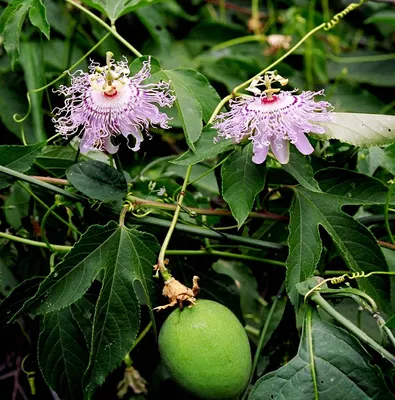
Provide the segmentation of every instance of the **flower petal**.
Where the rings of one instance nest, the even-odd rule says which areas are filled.
[[[273,153],[277,159],[281,164],[287,164],[289,160],[290,151],[289,146],[289,141],[287,140],[282,139],[272,140],[270,146]]]
[[[294,142],[295,147],[299,150],[302,154],[307,155],[311,154],[314,150],[313,146],[310,143],[307,137],[303,134],[299,134]]]
[[[254,146],[253,151],[254,151],[254,155],[252,159],[252,161],[256,164],[262,164],[266,159],[269,148],[269,146],[257,147],[259,146]]]
[[[115,145],[111,142],[111,138],[109,137],[103,141],[103,146],[109,154],[114,154],[118,151],[119,147],[119,145]]]

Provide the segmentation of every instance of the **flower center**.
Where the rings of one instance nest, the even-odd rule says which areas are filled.
[[[270,104],[276,102],[278,100],[278,96],[274,95],[269,96],[271,97],[265,97],[261,98],[261,103],[264,104]]]

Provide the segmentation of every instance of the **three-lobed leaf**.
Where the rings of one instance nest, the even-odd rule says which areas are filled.
[[[82,298],[100,271],[104,271],[100,293],[95,309],[90,349],[89,365],[84,380],[86,398],[90,400],[96,387],[102,384],[106,376],[117,367],[133,344],[140,326],[140,304],[146,304],[151,310],[152,278],[152,267],[155,263],[156,254],[159,249],[156,239],[151,235],[120,226],[114,222],[110,222],[105,226],[91,226],[73,248],[40,285],[35,295],[24,303],[22,308],[14,315],[13,320],[23,313],[28,312],[35,314],[57,313]],[[80,373],[77,379],[81,379]]]
[[[322,248],[322,244],[319,232],[319,226],[323,227],[331,237],[344,260],[352,272],[387,271],[388,267],[382,252],[371,232],[356,220],[341,210],[344,205],[368,205],[385,203],[387,190],[386,186],[376,179],[360,174],[340,169],[333,168],[321,172],[316,175],[323,193],[311,191],[299,186],[295,188],[295,196],[290,211],[290,219],[288,245],[289,243],[289,253],[287,261],[287,291],[293,304],[298,308],[300,303],[300,298],[296,288],[297,284],[306,280],[312,276],[320,258]],[[383,275],[357,281],[360,287],[376,300],[383,310],[388,309],[388,282]]]

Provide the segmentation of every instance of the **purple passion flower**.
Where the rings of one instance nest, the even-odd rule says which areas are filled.
[[[331,104],[325,101],[314,102],[314,96],[323,94],[323,90],[318,92],[309,91],[296,95],[294,91],[285,91],[275,94],[271,93],[279,89],[269,89],[255,96],[242,96],[230,102],[230,111],[217,116],[214,127],[218,130],[217,140],[222,137],[231,138],[238,144],[246,135],[253,143],[253,163],[260,164],[265,161],[270,147],[271,150],[280,163],[285,164],[289,161],[289,142],[295,145],[300,152],[305,155],[311,154],[314,149],[305,135],[308,131],[320,134],[325,132],[325,128],[312,123],[330,121],[331,116],[327,108],[332,108]],[[254,94],[261,91],[254,89]]]
[[[151,69],[150,60],[144,61],[141,70],[135,75],[130,77],[130,72],[126,58],[122,61],[115,63],[112,57],[112,53],[107,52],[107,66],[101,67],[92,61],[88,73],[78,71],[72,75],[71,86],[62,86],[56,91],[66,97],[65,106],[61,108],[55,108],[53,121],[57,132],[65,136],[72,135],[80,131],[81,138],[80,149],[83,154],[91,149],[104,150],[111,154],[117,152],[119,146],[112,143],[111,138],[121,135],[127,138],[131,135],[134,139],[134,146],[130,147],[133,151],[138,151],[143,138],[142,131],[147,131],[149,126],[157,125],[165,129],[169,128],[167,124],[169,117],[158,109],[155,103],[163,107],[171,107],[175,99],[171,91],[169,82],[161,82],[153,84],[143,84],[142,82],[151,76],[150,69]]]

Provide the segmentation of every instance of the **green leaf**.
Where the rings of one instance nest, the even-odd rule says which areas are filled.
[[[46,19],[45,8],[41,0],[11,0],[1,16],[0,21],[0,32],[4,37],[4,46],[11,60],[12,68],[19,57],[19,44],[23,23],[28,13],[30,21],[34,26],[38,27],[45,36],[49,39],[50,27]]]
[[[44,86],[45,82],[44,77],[44,68],[41,56],[40,44],[33,42],[27,42],[21,44],[21,53],[20,57],[21,65],[24,71],[24,76],[28,91],[31,91]],[[32,111],[33,124],[36,141],[41,141],[46,140],[46,135],[44,129],[44,123],[42,105],[43,90],[37,93],[31,93],[30,95]]]
[[[111,22],[115,22],[119,17],[132,11],[134,11],[141,7],[153,4],[165,0],[82,0],[82,2],[89,6],[94,8],[107,15]]]
[[[301,185],[307,189],[314,191],[321,191],[316,180],[314,178],[314,173],[309,161],[308,157],[302,155],[294,146],[290,146],[291,148],[290,154],[290,158],[288,163],[282,165],[283,169],[292,175]]]
[[[112,241],[111,258],[111,263],[107,264],[102,284],[102,289],[96,306],[94,319],[89,366],[84,379],[84,386],[86,386],[86,398],[90,399],[94,392],[95,388],[103,383],[107,374],[118,366],[132,346],[139,330],[140,322],[140,311],[139,302],[147,305],[151,309],[150,294],[152,282],[152,268],[155,263],[157,250],[159,252],[159,247],[154,237],[140,232],[123,227],[118,230],[118,237]],[[151,319],[154,321],[153,316],[151,311]]]
[[[29,208],[30,194],[23,188],[17,183],[16,183],[11,186],[10,191],[10,195],[6,198],[4,212],[5,217],[10,226],[17,230],[21,227],[22,223],[22,218],[27,217],[29,213]]]
[[[218,94],[209,83],[206,77],[194,70],[188,69],[175,69],[173,70],[163,70],[164,73],[170,81],[176,97],[176,106],[184,131],[186,140],[190,148],[195,151],[194,143],[198,140],[202,132],[203,125],[202,120],[208,122],[215,108],[220,101]]]
[[[23,173],[29,170],[31,166],[36,158],[42,151],[46,143],[47,142],[42,142],[31,145],[20,146],[14,145],[8,145],[0,146],[0,165],[1,165],[19,172]],[[0,189],[4,188],[8,186],[13,182],[14,178],[0,172]]]
[[[219,140],[215,144],[214,139],[218,134],[218,132],[210,126],[206,126],[203,130],[201,135],[198,141],[194,144],[195,148],[194,151],[189,150],[175,160],[171,161],[173,163],[179,165],[193,165],[198,163],[206,159],[213,158],[219,154],[233,147],[232,139]]]
[[[70,306],[61,310],[46,314],[43,318],[42,329],[39,337],[38,348],[38,362],[43,375],[47,383],[53,390],[61,395],[64,400],[78,400],[83,398],[83,393],[81,379],[88,364],[89,352],[83,335],[78,325],[71,312]]]
[[[252,142],[243,148],[239,147],[236,150],[224,163],[221,170],[222,180],[222,193],[225,200],[229,206],[235,219],[237,220],[239,229],[243,224],[252,208],[256,195],[265,187],[266,171],[265,166],[255,164],[252,160],[253,153]]]
[[[319,233],[319,225],[328,232],[349,268],[354,272],[387,271],[388,267],[381,250],[371,232],[364,226],[341,210],[344,205],[360,205],[383,204],[386,198],[387,188],[379,181],[361,174],[339,169],[327,169],[316,175],[319,184],[324,193],[313,192],[299,186],[295,188],[295,196],[290,211],[290,219],[288,245],[289,243],[289,253],[287,261],[287,291],[293,304],[298,310],[300,298],[297,292],[296,285],[312,276],[320,258],[322,247],[321,239]],[[358,280],[358,285],[377,301],[383,310],[388,310],[388,283],[384,276]]]
[[[376,23],[383,23],[390,24],[394,26],[395,26],[395,11],[386,9],[388,10],[386,10],[378,11],[372,15],[364,21],[365,24]]]
[[[358,146],[372,146],[389,144],[395,142],[395,116],[382,115],[376,114],[340,113],[332,113],[334,119],[330,122],[321,122],[320,125],[327,129],[323,135],[314,135],[319,139],[337,139],[343,142]]]
[[[249,400],[304,400],[308,399],[327,400],[343,398],[346,393],[348,398],[359,399],[389,400],[394,399],[381,374],[370,364],[371,360],[369,355],[355,338],[342,329],[320,319],[315,312],[312,316],[310,309],[306,316],[303,332],[297,355],[284,366],[275,371],[268,373],[257,381],[249,396]]]
[[[66,171],[66,176],[70,183],[82,193],[92,198],[103,201],[122,200],[127,192],[127,183],[124,175],[115,169],[101,162],[93,160],[90,160],[82,163],[75,164]]]
[[[13,320],[25,312],[39,314],[58,311],[74,303],[84,295],[100,271],[104,271],[101,290],[95,308],[89,365],[84,379],[86,388],[86,398],[90,400],[96,387],[102,384],[106,376],[117,367],[133,344],[140,326],[140,302],[148,305],[151,315],[152,270],[159,248],[157,241],[153,236],[109,222],[106,226],[91,226],[65,257],[42,283],[37,292],[14,316]]]

